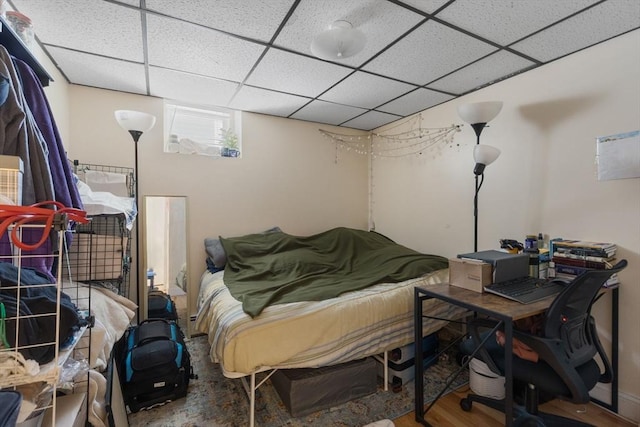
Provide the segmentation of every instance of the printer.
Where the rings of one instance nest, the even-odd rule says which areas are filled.
[[[515,254],[494,250],[487,250],[471,253],[460,254],[456,257],[463,259],[479,260],[492,265],[493,284],[525,277],[529,275],[529,255],[525,253]]]

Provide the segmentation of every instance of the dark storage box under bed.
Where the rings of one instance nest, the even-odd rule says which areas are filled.
[[[271,378],[274,387],[285,405],[293,417],[298,417],[335,406],[377,392],[377,369],[375,359],[369,358],[353,361],[338,365],[316,368],[286,369],[276,371]]]

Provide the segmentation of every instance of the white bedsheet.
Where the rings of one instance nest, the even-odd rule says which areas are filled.
[[[109,290],[97,287],[91,288],[91,296],[89,287],[81,283],[63,283],[63,290],[76,304],[79,310],[88,310],[90,301],[91,313],[95,319],[95,325],[91,331],[91,353],[89,359],[90,367],[99,371],[103,371],[107,365],[111,351],[115,343],[124,333],[128,327],[137,307],[134,302]],[[83,337],[76,347],[79,349],[88,348],[88,342],[84,342],[87,338]]]
[[[339,297],[322,301],[289,303],[267,307],[259,316],[252,318],[242,311],[241,303],[232,297],[223,282],[223,271],[213,274],[207,271],[202,276],[198,302],[199,311],[196,320],[196,328],[201,332],[208,334],[211,360],[220,365],[225,376],[232,378],[274,368],[318,367],[336,364],[380,353],[413,342],[413,321],[414,287],[448,282],[448,268],[434,272],[423,277],[393,284],[378,284],[359,291],[346,293]],[[466,311],[440,301],[430,300],[424,302],[426,314],[448,319],[460,316]],[[424,324],[425,336],[445,326],[445,321],[425,319]]]

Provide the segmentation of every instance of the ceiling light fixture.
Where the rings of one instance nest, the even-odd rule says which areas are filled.
[[[366,37],[362,31],[354,28],[351,23],[343,20],[339,20],[331,24],[330,28],[317,35],[312,42],[310,48],[313,55],[319,58],[329,60],[341,60],[355,55],[363,49],[366,43]]]

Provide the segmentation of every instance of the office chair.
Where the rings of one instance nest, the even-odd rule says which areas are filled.
[[[537,352],[539,356],[538,362],[533,362],[513,356],[512,372],[514,381],[518,380],[527,384],[524,401],[524,406],[513,404],[514,426],[591,426],[583,422],[538,411],[539,393],[581,404],[587,404],[590,400],[589,391],[599,382],[607,383],[611,382],[613,374],[611,365],[597,335],[595,320],[590,314],[592,305],[596,300],[603,284],[613,275],[626,267],[628,261],[622,260],[611,269],[605,270],[590,270],[571,281],[555,298],[546,312],[542,337],[516,330],[513,331],[513,338],[521,341]],[[493,372],[504,376],[504,349],[495,343],[492,338],[477,352]],[[474,401],[501,411],[505,412],[505,400],[499,400],[473,394],[470,394],[459,402],[463,410],[470,411]],[[479,329],[494,326],[485,319],[475,319],[469,323],[471,337],[468,341],[481,343]],[[602,374],[595,359],[596,353],[600,357],[604,370]]]

